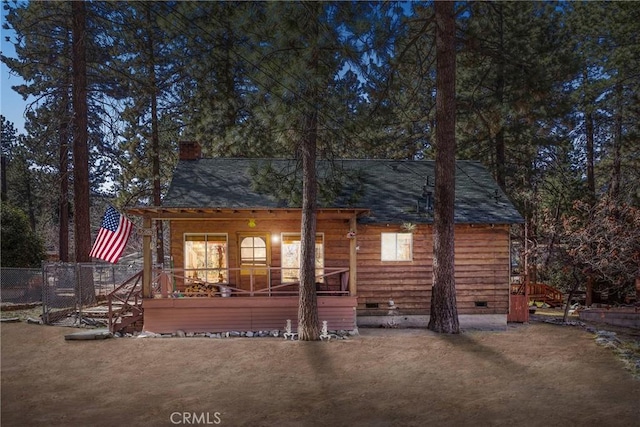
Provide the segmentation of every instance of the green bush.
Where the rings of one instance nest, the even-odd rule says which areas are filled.
[[[39,267],[42,261],[45,257],[45,252],[43,242],[30,227],[28,219],[25,213],[19,209],[3,201],[1,209],[1,246],[0,261],[2,267]]]

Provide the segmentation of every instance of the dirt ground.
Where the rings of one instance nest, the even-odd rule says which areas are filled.
[[[469,332],[454,336],[438,335],[426,330],[360,329],[361,335],[347,340],[323,342],[286,341],[281,338],[125,338],[90,341],[65,341],[63,336],[75,330],[68,328],[34,325],[22,322],[1,324],[1,426],[160,426],[183,425],[266,426],[472,426],[480,425],[567,426],[640,426],[640,379],[634,378],[610,349],[595,344],[594,336],[582,328],[561,326],[538,322],[510,327],[504,332]]]

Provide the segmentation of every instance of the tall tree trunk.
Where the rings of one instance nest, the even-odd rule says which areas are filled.
[[[58,138],[60,181],[60,202],[58,206],[59,221],[58,222],[58,254],[61,262],[69,262],[69,98],[68,85],[65,85],[61,92],[60,108],[61,112],[60,117],[60,126],[58,130]]]
[[[320,339],[320,328],[318,314],[315,276],[316,272],[315,267],[316,259],[315,254],[316,234],[317,198],[317,179],[316,170],[318,117],[317,106],[318,96],[317,83],[313,80],[305,92],[313,104],[309,107],[304,119],[303,140],[300,146],[300,153],[302,158],[303,174],[302,214],[301,223],[301,255],[300,286],[298,316],[298,334],[300,340],[312,341]],[[319,13],[317,12],[312,17],[310,33],[313,38],[313,49],[309,68],[317,73],[318,63],[318,25]],[[317,11],[318,4],[314,4],[310,7]]]
[[[298,327],[299,339],[304,340],[318,340],[320,336],[315,278],[316,213],[317,207],[316,155],[317,119],[317,114],[312,112],[306,120],[306,139],[301,147],[303,170],[303,195],[301,229],[301,261],[299,307],[298,315],[299,323]]]
[[[69,262],[69,200],[68,196],[69,188],[68,165],[68,140],[69,136],[67,118],[68,109],[66,96],[63,95],[62,103],[64,107],[63,109],[64,113],[61,118],[62,121],[59,127],[59,177],[60,181],[59,216],[59,260],[65,262]]]
[[[460,333],[455,290],[454,245],[454,212],[455,190],[455,153],[456,149],[455,134],[456,111],[455,102],[455,22],[453,2],[435,2],[436,30],[436,125],[435,190],[433,284],[429,328],[441,333]]]
[[[585,296],[585,305],[586,307],[590,307],[593,303],[593,281],[594,281],[592,272],[588,270],[587,275],[586,291]]]
[[[75,261],[79,263],[91,261],[89,254],[91,247],[89,177],[88,154],[88,121],[87,102],[86,25],[86,12],[85,3],[81,1],[75,1],[71,3],[73,19],[72,24],[73,91],[74,129],[73,145],[74,195],[75,253]],[[81,288],[82,302],[87,305],[95,302],[95,290],[93,286],[92,274],[84,274],[88,269],[80,269],[81,274],[78,283]]]
[[[59,190],[60,194],[59,203],[59,225],[58,246],[59,260],[62,262],[70,262],[69,234],[69,206],[70,202],[69,197],[69,152],[70,130],[70,109],[69,88],[72,87],[68,74],[60,92],[60,107],[59,142]],[[70,42],[67,31],[67,35],[64,40],[64,52],[69,50],[68,42]],[[69,70],[70,64],[65,63],[65,68],[73,73],[73,69]]]
[[[151,134],[152,144],[152,164],[153,186],[153,202],[154,206],[160,206],[161,202],[160,160],[159,135],[158,128],[157,95],[158,90],[157,85],[155,69],[155,59],[153,29],[151,11],[151,5],[146,9],[147,15],[148,29],[147,46],[149,58],[149,74],[150,80],[149,84],[151,101],[151,124],[152,130]],[[163,221],[159,220],[155,220],[156,236],[156,263],[160,265],[164,265]]]
[[[577,269],[574,265],[572,275],[574,279],[574,282],[571,288],[567,297],[567,301],[565,305],[563,316],[563,322],[567,324],[571,302],[575,293],[579,287],[580,283],[580,280],[577,273]]]

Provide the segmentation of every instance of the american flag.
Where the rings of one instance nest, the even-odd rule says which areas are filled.
[[[133,223],[124,216],[119,214],[119,212],[110,205],[105,214],[95,242],[89,255],[92,257],[97,258],[116,264],[125,248],[133,227]]]

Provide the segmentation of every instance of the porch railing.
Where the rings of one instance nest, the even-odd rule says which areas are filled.
[[[174,269],[155,270],[152,280],[154,291],[154,298],[189,297],[202,297],[259,296],[287,296],[298,295],[299,291],[300,281],[296,279],[282,283],[282,267],[272,267],[261,266],[257,267],[198,270],[201,275],[219,278],[215,281],[189,276],[194,270]],[[334,296],[349,296],[349,268],[325,268],[315,278],[317,295]],[[237,278],[242,276],[244,286],[237,284],[237,279],[233,281],[228,278]]]
[[[108,327],[111,332],[116,332],[125,328],[131,324],[142,318],[143,313],[141,305],[142,299],[142,272],[138,272],[125,281],[119,286],[107,295],[108,307]]]

